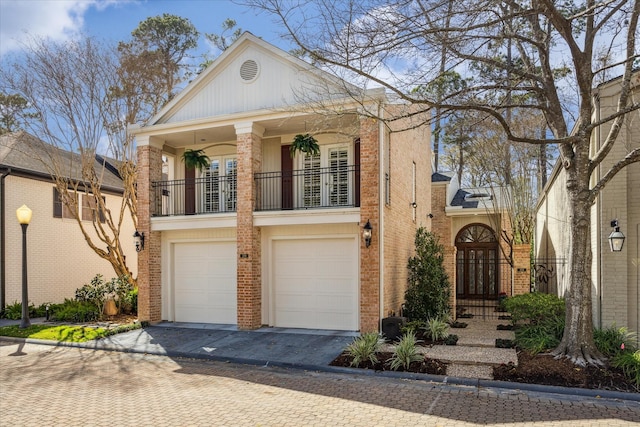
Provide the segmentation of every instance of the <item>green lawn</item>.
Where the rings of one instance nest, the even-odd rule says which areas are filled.
[[[0,336],[23,338],[30,338],[63,342],[84,342],[101,338],[117,333],[139,328],[141,325],[126,325],[120,328],[113,330],[109,330],[102,328],[96,328],[80,326],[59,325],[55,326],[35,324],[27,328],[22,329],[17,325],[0,327]]]

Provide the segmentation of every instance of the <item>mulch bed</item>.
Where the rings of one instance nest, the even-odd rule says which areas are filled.
[[[406,372],[439,375],[446,375],[446,370],[447,364],[438,360],[426,358],[420,362],[412,362]],[[360,364],[357,368],[366,369],[371,369],[377,371],[390,371],[389,365],[389,361],[394,353],[388,352],[380,352],[376,354],[379,363],[373,364],[367,361]],[[343,353],[330,363],[331,366],[351,367],[352,358],[344,353]],[[405,370],[401,368],[397,372],[405,372]]]
[[[548,354],[533,355],[527,352],[518,351],[518,367],[511,364],[494,367],[493,374],[495,380],[524,383],[606,390],[640,393],[640,388],[635,385],[619,370],[613,367],[601,368],[589,366],[583,368],[575,365],[567,359],[556,359]]]

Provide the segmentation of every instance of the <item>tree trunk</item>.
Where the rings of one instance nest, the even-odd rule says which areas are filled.
[[[605,358],[596,348],[593,337],[592,296],[591,270],[592,266],[591,235],[591,204],[589,200],[589,176],[586,165],[588,158],[585,153],[576,152],[574,158],[569,161],[565,160],[565,171],[567,175],[567,189],[569,217],[570,241],[568,259],[569,268],[568,275],[569,288],[565,294],[566,309],[564,334],[560,343],[553,353],[556,357],[566,357],[578,366],[595,365],[602,365]]]

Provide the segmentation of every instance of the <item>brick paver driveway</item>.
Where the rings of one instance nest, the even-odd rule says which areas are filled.
[[[607,400],[503,390],[484,390],[416,381],[357,375],[314,372],[165,357],[13,343],[0,341],[0,426],[236,426],[460,426],[484,424],[499,425],[615,426],[636,425],[640,420],[640,404],[636,402]]]

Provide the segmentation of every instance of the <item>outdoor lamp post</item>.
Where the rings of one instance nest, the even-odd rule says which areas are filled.
[[[26,205],[22,205],[16,212],[17,217],[22,229],[22,317],[20,325],[20,328],[26,328],[30,326],[28,299],[27,270],[27,241],[26,237],[27,233],[27,228],[32,217],[32,212]]]
[[[608,238],[610,246],[611,252],[621,252],[625,240],[625,236],[620,230],[620,228],[618,224],[618,220],[611,220],[611,227],[615,229],[612,231]]]
[[[366,224],[364,225],[363,230],[363,237],[365,244],[367,248],[370,246],[372,237],[372,227],[369,220],[368,220]]]

